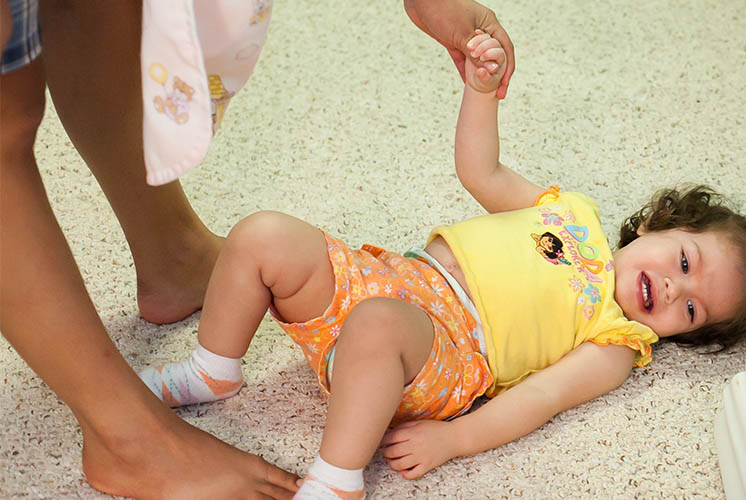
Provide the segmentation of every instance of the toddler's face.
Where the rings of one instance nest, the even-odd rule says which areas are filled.
[[[546,236],[543,236],[539,241],[540,246],[544,249],[550,252],[554,251],[554,243],[550,237]]]
[[[694,233],[675,229],[648,233],[640,232],[641,236],[614,254],[614,267],[616,278],[614,296],[627,318],[651,327],[661,338],[690,331],[705,325],[734,318],[746,290],[743,283],[743,272],[736,260],[737,250],[725,235],[716,232]]]

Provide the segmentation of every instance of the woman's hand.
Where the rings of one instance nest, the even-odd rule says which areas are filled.
[[[504,51],[506,60],[505,67],[496,96],[501,99],[506,96],[509,83],[514,70],[514,48],[510,38],[497,19],[494,12],[473,0],[404,0],[404,6],[407,14],[414,24],[445,47],[453,60],[463,80],[465,81],[465,62],[468,57],[478,67],[483,66],[478,58],[473,58],[467,43],[474,35],[475,30],[479,29],[496,39]]]
[[[444,463],[458,454],[452,440],[447,431],[449,423],[435,420],[418,420],[404,423],[390,430],[385,434],[381,444],[382,448],[381,453],[392,469],[400,472],[405,479],[415,479],[420,477],[430,470]]]

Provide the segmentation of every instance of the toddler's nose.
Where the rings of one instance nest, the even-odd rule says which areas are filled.
[[[664,278],[664,298],[666,303],[669,304],[676,300],[677,297],[678,299],[679,289],[678,285],[674,283],[674,281],[669,278]]]

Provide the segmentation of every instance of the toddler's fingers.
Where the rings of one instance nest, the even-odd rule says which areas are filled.
[[[401,430],[411,426],[409,421],[395,428],[387,431],[384,435],[381,441],[380,446],[389,446],[393,444],[399,443],[407,440],[407,434],[401,431]],[[413,422],[417,421],[410,421]]]
[[[479,43],[477,47],[472,51],[472,56],[478,58],[487,51],[493,49],[501,47],[498,41],[493,38],[489,38]]]
[[[398,460],[387,459],[387,464],[391,470],[400,471],[406,470],[406,468],[402,466],[399,460],[397,459]]]
[[[406,479],[411,480],[417,479],[423,475],[429,470],[424,465],[419,464],[411,469],[401,472],[401,476]]]
[[[484,68],[491,74],[495,74],[501,66],[493,61],[487,61],[485,62],[484,63]]]
[[[406,470],[410,469],[418,465],[418,460],[411,455],[407,456],[392,460],[391,459],[387,460],[388,464],[391,469],[399,471]]]
[[[479,58],[485,51],[491,48],[499,47],[499,42],[492,38],[488,38],[488,39],[480,41],[476,46],[471,52],[471,56],[475,58]]]
[[[482,67],[483,68],[478,68],[475,73],[477,79],[483,83],[487,84],[489,81],[491,77],[491,73],[486,68]]]
[[[504,63],[506,59],[506,55],[504,49],[497,47],[499,48],[491,48],[483,53],[480,57],[481,62],[493,61],[500,65]]]
[[[492,38],[488,33],[484,33],[479,35],[474,36],[467,44],[467,48],[473,52],[481,43]]]
[[[472,37],[467,43],[467,48],[472,49],[476,44],[477,43],[473,40],[477,37],[486,33],[480,29],[476,29],[474,33],[475,33]]]
[[[381,454],[384,458],[391,459],[398,459],[411,453],[409,447],[404,444],[397,444],[385,447],[381,449]]]

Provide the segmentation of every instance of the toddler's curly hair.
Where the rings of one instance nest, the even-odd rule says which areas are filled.
[[[714,231],[725,235],[738,250],[737,262],[736,266],[742,277],[746,277],[746,217],[740,215],[727,206],[724,198],[706,185],[697,185],[679,190],[674,188],[658,191],[644,207],[625,220],[621,227],[618,247],[622,248],[640,236],[637,231],[641,227],[647,232],[662,231],[672,229],[679,229],[695,233]],[[698,346],[720,346],[711,352],[717,352],[727,349],[746,338],[746,297],[743,297],[736,317],[731,320],[706,325],[690,332],[676,335],[667,339],[682,345],[693,347]]]

